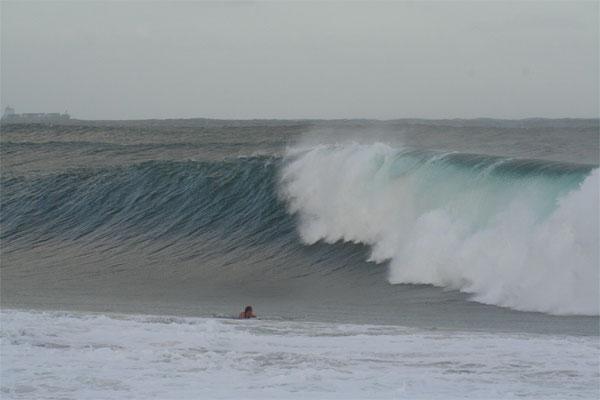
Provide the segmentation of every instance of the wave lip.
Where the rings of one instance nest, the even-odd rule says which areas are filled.
[[[379,262],[389,261],[389,282],[394,283],[430,284],[471,293],[473,300],[523,311],[536,311],[561,315],[599,315],[598,193],[599,169],[579,165],[511,159],[454,153],[438,153],[393,148],[381,142],[369,145],[352,143],[290,150],[280,176],[280,195],[287,203],[289,212],[298,215],[300,236],[305,243],[346,241],[371,245],[370,261]]]

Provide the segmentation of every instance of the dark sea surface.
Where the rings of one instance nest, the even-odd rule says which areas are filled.
[[[261,317],[269,319],[385,324],[444,329],[599,335],[599,300],[598,204],[599,120],[534,120],[263,121],[198,120],[72,121],[66,125],[2,125],[0,134],[1,198],[1,301],[4,308],[47,309],[202,316],[234,316],[245,304],[252,304]]]

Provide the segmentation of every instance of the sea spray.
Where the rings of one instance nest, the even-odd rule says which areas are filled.
[[[367,145],[351,143],[290,150],[281,174],[280,196],[285,200],[291,213],[298,215],[300,236],[305,243],[346,241],[366,244],[372,247],[370,260],[379,263],[389,260],[389,279],[391,283],[432,284],[473,294],[473,300],[522,310],[561,314],[599,315],[598,196],[598,170],[587,166],[466,154],[396,149],[381,143]]]

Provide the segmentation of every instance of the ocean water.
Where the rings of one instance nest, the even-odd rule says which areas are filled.
[[[299,121],[246,121],[172,120],[168,121],[75,121],[63,126],[3,125],[0,136],[2,393],[10,398],[303,397],[303,391],[320,398],[415,398],[598,397],[599,319],[599,120]],[[246,303],[255,305],[260,321],[230,321]]]
[[[244,321],[229,319],[51,312],[2,311],[2,398],[170,398],[296,398],[410,398],[446,399],[461,398],[530,398],[549,399],[596,398],[598,393],[598,343],[596,338],[583,336],[507,334],[455,331],[426,330],[397,326],[363,325],[285,321]]]

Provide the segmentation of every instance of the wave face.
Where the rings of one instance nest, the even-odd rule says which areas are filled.
[[[30,177],[13,177],[2,179],[2,239],[6,245],[25,239],[29,244],[54,239],[89,242],[109,239],[113,241],[156,244],[160,241],[196,240],[225,235],[232,245],[236,240],[252,238],[252,244],[257,245],[275,240],[284,230],[293,231],[293,219],[285,213],[275,194],[279,159],[267,156],[258,156],[219,161],[149,161],[122,167],[75,169],[53,174]],[[188,248],[187,253],[178,256],[193,254],[195,248]]]
[[[475,301],[526,311],[537,311],[554,314],[599,315],[599,289],[598,168],[577,165],[453,153],[441,153],[396,149],[384,144],[365,144],[327,145],[290,150],[281,172],[279,194],[287,204],[289,212],[298,216],[300,236],[306,245],[322,241],[333,243],[340,241],[366,244],[371,247],[370,261],[378,263],[389,261],[389,279],[390,283],[430,284],[469,293]]]

